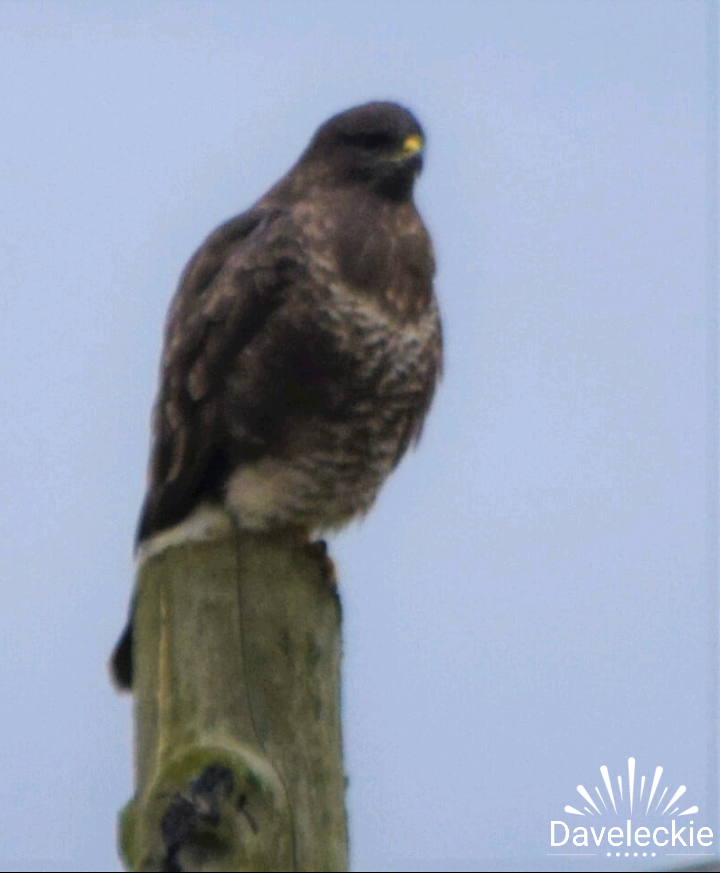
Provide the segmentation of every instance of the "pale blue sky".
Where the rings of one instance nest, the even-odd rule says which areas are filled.
[[[6,2],[0,3],[0,225],[1,519],[0,559],[2,811],[0,870],[118,870],[114,816],[131,795],[131,706],[109,687],[104,664],[123,621],[133,576],[131,545],[143,484],[164,313],[186,260],[214,225],[247,207],[292,164],[319,123],[336,111],[373,98],[394,98],[416,111],[430,142],[417,200],[434,237],[447,345],[446,373],[421,443],[388,483],[372,513],[333,541],[345,611],[344,705],[352,859],[356,871],[644,869],[661,862],[548,859],[550,822],[579,801],[575,786],[599,784],[599,766],[623,773],[630,755],[644,774],[662,764],[671,791],[682,782],[702,824],[717,828],[716,682],[717,598],[713,565],[716,427],[706,430],[718,386],[707,351],[716,315],[706,294],[706,141],[709,112],[706,1],[426,2]]]

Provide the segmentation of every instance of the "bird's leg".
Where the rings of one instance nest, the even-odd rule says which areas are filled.
[[[305,547],[311,555],[321,566],[322,579],[326,586],[333,591],[337,590],[338,581],[334,563],[330,557],[327,544],[325,540],[320,539],[312,542],[308,542]]]

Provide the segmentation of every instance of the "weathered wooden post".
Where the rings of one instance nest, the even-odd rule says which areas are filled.
[[[136,794],[122,813],[120,843],[125,864],[133,871],[345,871],[348,861],[340,712],[341,610],[330,563],[321,544],[300,546],[280,537],[242,532],[229,526],[215,539],[177,544],[146,560],[139,569],[135,607],[135,702]]]

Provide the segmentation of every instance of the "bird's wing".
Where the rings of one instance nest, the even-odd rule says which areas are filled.
[[[256,208],[218,227],[193,257],[184,272],[168,315],[157,402],[154,410],[152,443],[147,492],[137,529],[137,543],[156,532],[181,522],[203,498],[214,494],[228,473],[229,458],[224,444],[222,399],[227,377],[242,351],[261,330],[269,317],[282,303],[300,254],[292,232],[287,232],[287,218],[283,210],[265,211]],[[236,435],[234,447],[235,458],[245,447],[249,455],[262,451],[263,432],[249,428],[246,434]]]

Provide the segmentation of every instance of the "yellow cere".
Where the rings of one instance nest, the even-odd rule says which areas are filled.
[[[423,138],[418,134],[410,134],[404,141],[402,147],[402,152],[403,156],[410,156],[420,151],[423,146]]]

